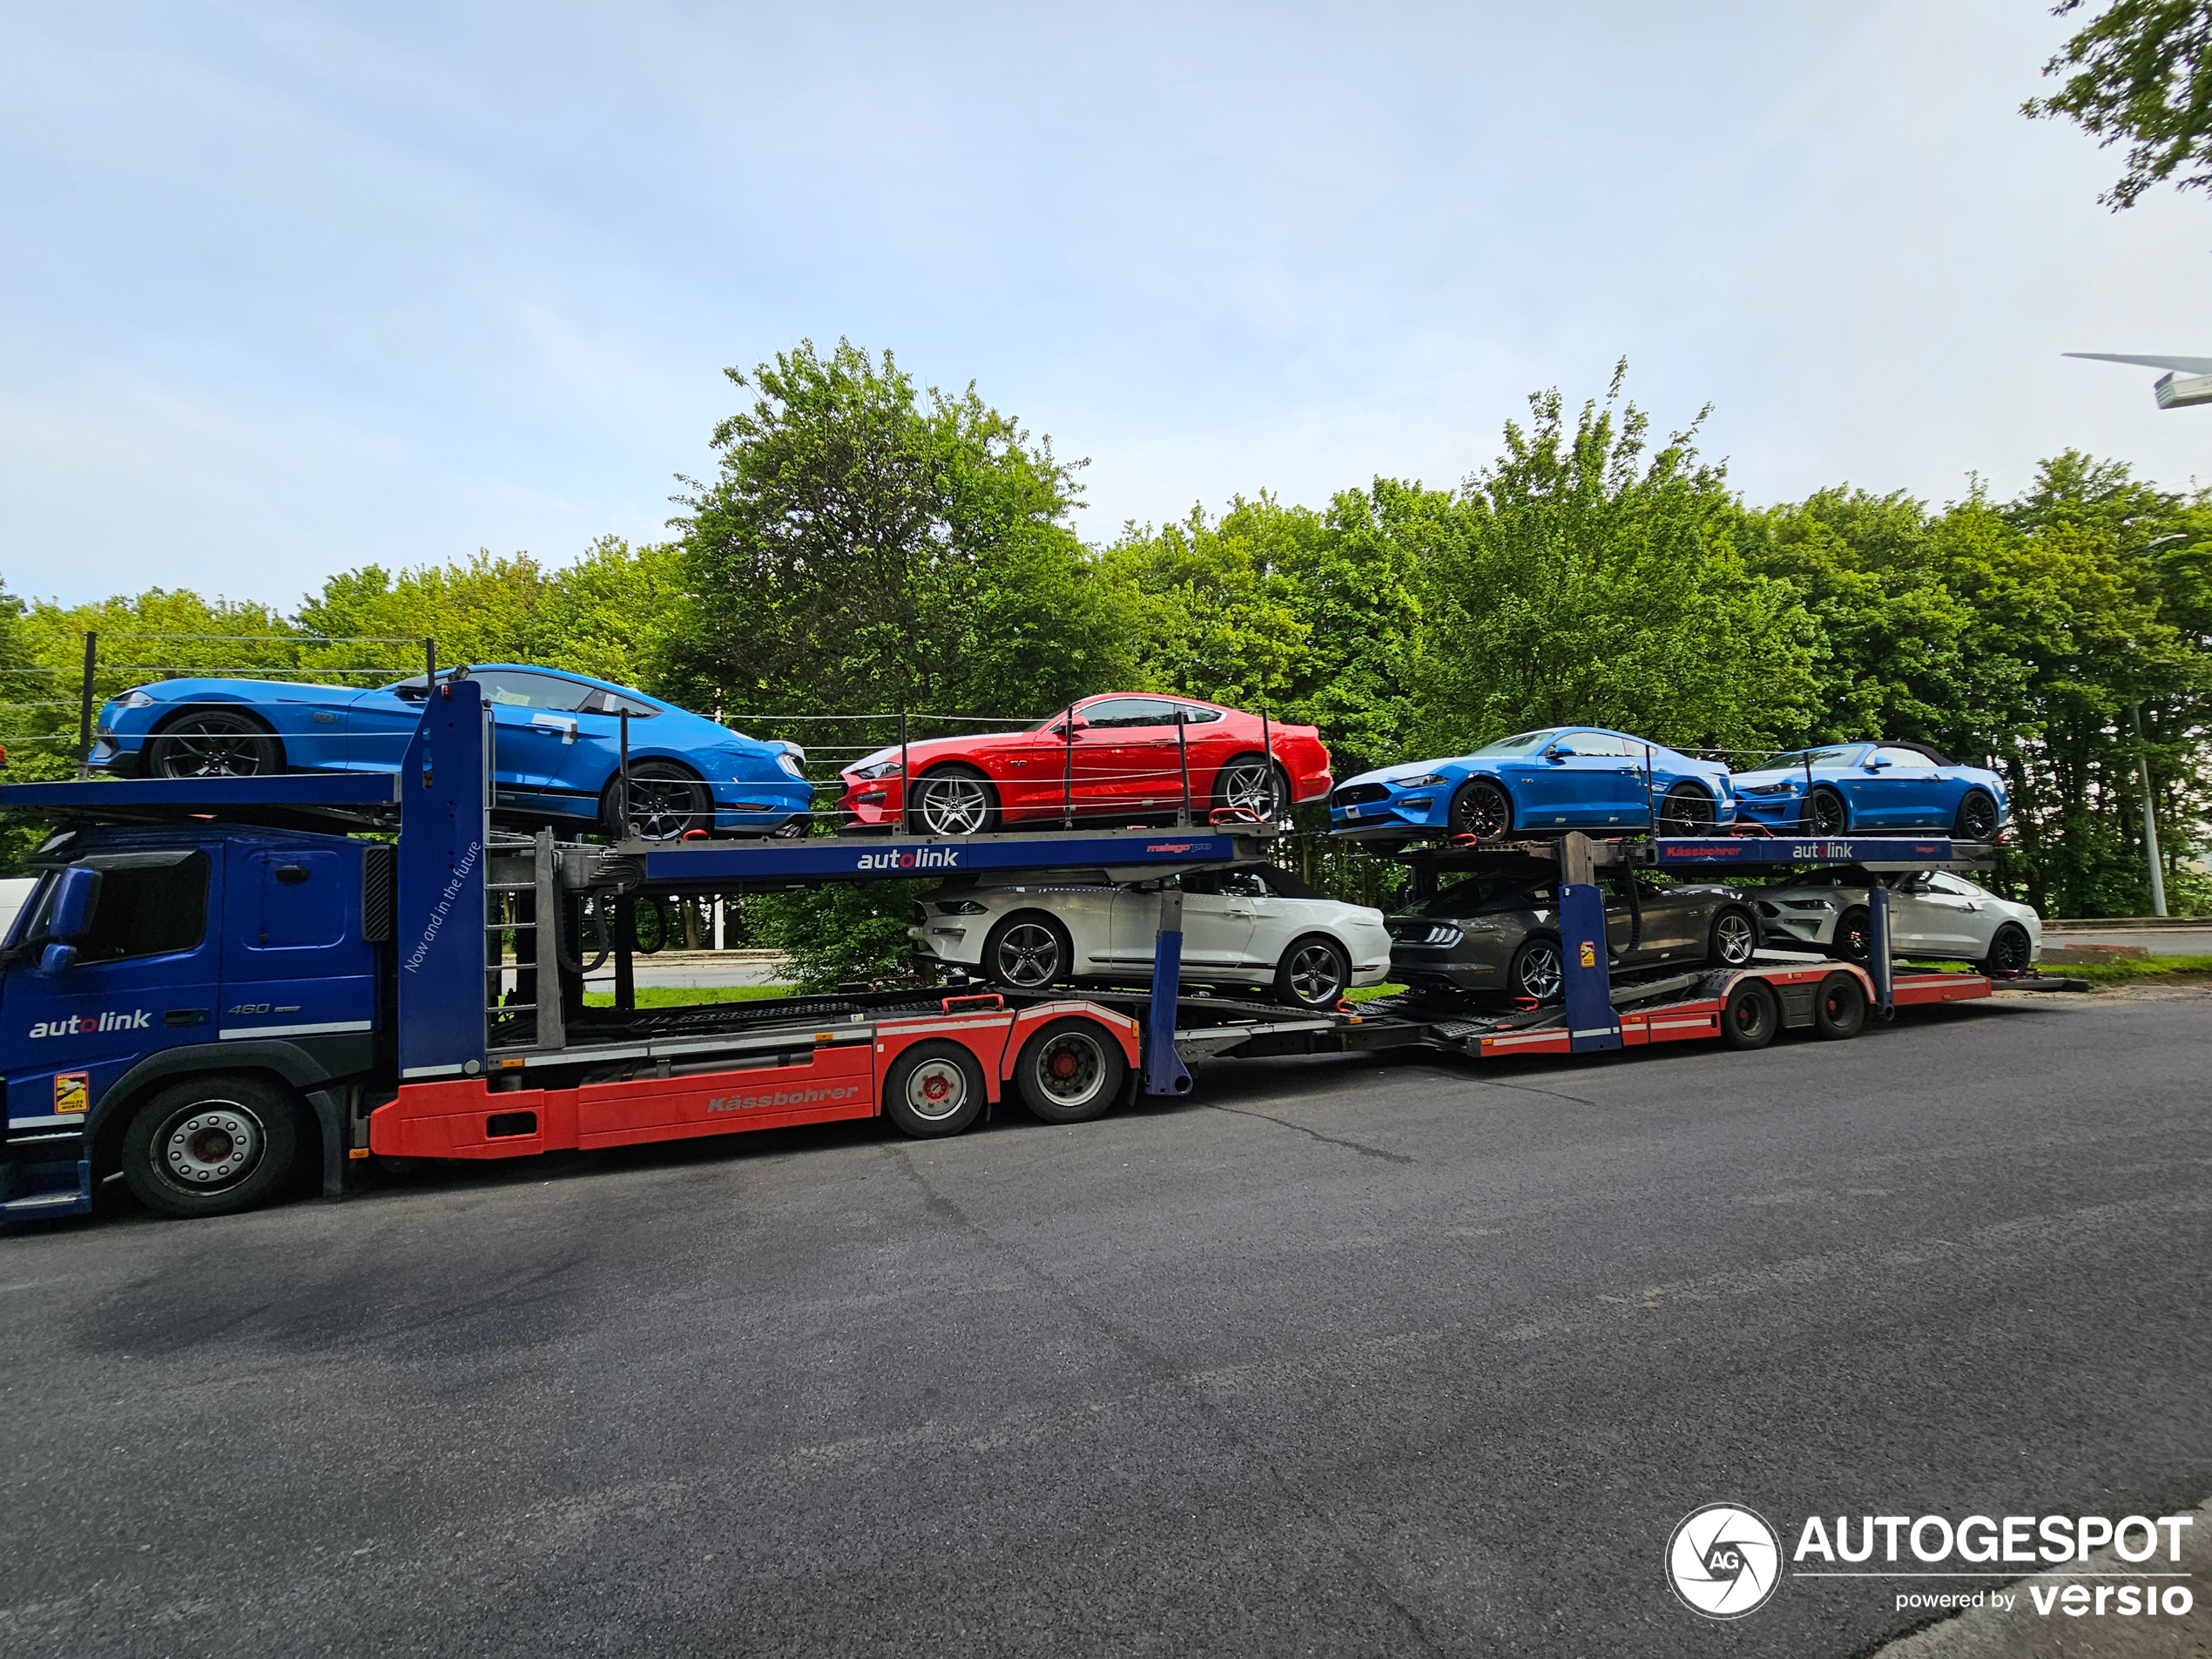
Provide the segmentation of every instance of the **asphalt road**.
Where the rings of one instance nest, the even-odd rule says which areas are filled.
[[[10,1654],[1863,1654],[1912,1625],[1885,1586],[1795,1580],[1738,1623],[1708,1623],[1676,1603],[1661,1571],[1668,1534],[1689,1509],[1730,1499],[1792,1531],[1807,1514],[2180,1513],[2212,1494],[2212,1323],[2205,1316],[2212,996],[2029,997],[1915,1017],[1851,1042],[1490,1067],[1342,1060],[1210,1065],[1193,1098],[1058,1130],[1012,1114],[968,1138],[921,1145],[866,1124],[413,1177],[360,1198],[190,1224],[118,1218],[2,1239],[6,1443],[0,1645]]]

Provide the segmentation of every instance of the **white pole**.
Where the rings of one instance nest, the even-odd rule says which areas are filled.
[[[2167,918],[2168,911],[2153,799],[2154,784],[2142,732],[2139,703],[2131,711],[2134,718],[2142,786],[2143,829],[2155,916]]]

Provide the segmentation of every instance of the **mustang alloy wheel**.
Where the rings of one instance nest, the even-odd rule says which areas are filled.
[[[1275,988],[1278,1001],[1309,1009],[1332,1008],[1339,1001],[1349,979],[1350,965],[1341,948],[1331,940],[1309,935],[1294,941],[1278,965]]]
[[[1022,989],[1042,989],[1067,976],[1072,968],[1072,948],[1067,934],[1058,923],[1043,915],[1033,913],[1013,916],[998,924],[987,939],[981,960],[982,972],[990,980]]]
[[[1541,937],[1524,941],[1514,954],[1508,971],[1508,986],[1514,993],[1545,1003],[1558,1000],[1564,992],[1563,960],[1558,941]]]
[[[919,779],[914,786],[914,802],[909,815],[911,831],[935,835],[964,835],[981,833],[991,828],[995,806],[991,786],[982,776],[967,769],[948,769]]]
[[[1659,809],[1660,833],[1671,837],[1695,837],[1709,832],[1715,824],[1715,809],[1711,799],[1695,785],[1677,784],[1667,792]]]
[[[1255,756],[1237,759],[1221,772],[1216,786],[1217,806],[1246,813],[1263,822],[1273,822],[1284,813],[1288,802],[1288,790],[1279,768]]]
[[[1800,832],[1811,836],[1827,837],[1841,835],[1846,828],[1847,816],[1843,801],[1831,789],[1815,788],[1806,799],[1801,812]]]
[[[1981,790],[1973,790],[1962,800],[1954,819],[1953,835],[1958,840],[1981,842],[1991,840],[1998,831],[1998,813],[1994,800]]]
[[[1741,967],[1750,962],[1757,948],[1757,928],[1751,919],[1738,908],[1726,908],[1714,920],[1709,941],[1708,961],[1717,966]]]
[[[2007,922],[2000,926],[1992,939],[1987,954],[1977,965],[1979,971],[1990,977],[2017,976],[2026,972],[2032,964],[2033,952],[2032,941],[2025,929],[2016,923]]]
[[[1513,828],[1513,804],[1502,787],[1491,779],[1480,778],[1470,780],[1454,795],[1449,811],[1449,826],[1453,833],[1470,835],[1480,840],[1501,839]]]
[[[657,842],[677,841],[693,830],[711,830],[713,819],[712,799],[705,785],[677,763],[658,759],[632,761],[628,779],[628,824],[624,827],[617,823],[622,782],[618,778],[608,783],[603,811],[603,823],[621,839],[636,839]]]
[[[281,769],[281,748],[260,724],[246,714],[223,710],[201,710],[180,717],[148,741],[152,771],[157,777],[199,779],[266,775]]]

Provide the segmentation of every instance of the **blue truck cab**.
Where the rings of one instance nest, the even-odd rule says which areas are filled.
[[[46,840],[30,862],[37,883],[0,949],[0,1075],[5,1075],[6,1130],[0,1197],[7,1215],[87,1209],[93,1183],[119,1171],[149,1208],[179,1217],[247,1207],[320,1163],[332,1188],[341,1183],[354,1093],[376,1066],[386,1011],[395,890],[394,848],[386,842],[322,833],[209,822],[65,828]]]

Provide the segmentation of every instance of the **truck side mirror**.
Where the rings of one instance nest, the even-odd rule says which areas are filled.
[[[41,955],[37,971],[43,975],[51,977],[62,975],[73,968],[77,962],[78,952],[75,945],[55,943],[46,946]]]
[[[62,871],[47,933],[49,939],[62,944],[74,944],[91,931],[98,903],[102,881],[100,872],[86,866],[77,865]]]

